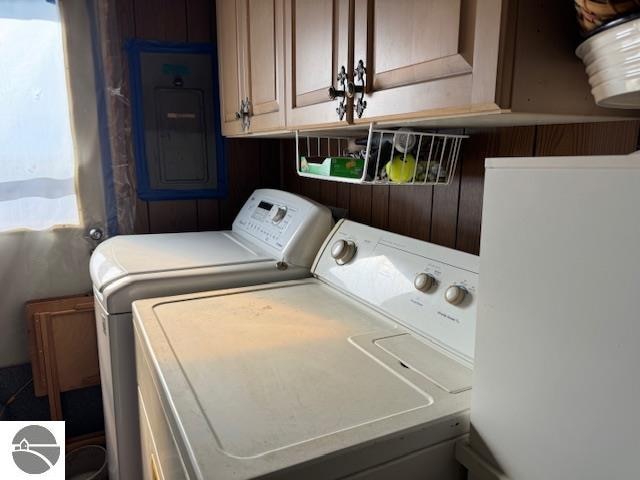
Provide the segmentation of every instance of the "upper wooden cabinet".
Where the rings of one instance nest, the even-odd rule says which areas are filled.
[[[491,61],[492,49],[474,52],[473,42],[474,22],[481,21],[474,1],[448,0],[355,0],[354,21],[354,69],[361,60],[366,70],[365,79],[366,85],[364,99],[366,106],[362,112],[362,118],[367,120],[393,115],[412,116],[426,111],[433,115],[440,110],[454,113],[455,109],[466,110],[471,106],[474,86],[474,64],[481,65]],[[495,23],[484,34],[491,34],[500,25]],[[474,63],[474,53],[479,56],[478,63]]]
[[[257,132],[280,130],[285,127],[284,82],[284,25],[283,0],[217,0],[217,26],[218,38],[222,128],[223,134],[229,136]]]
[[[236,6],[236,1],[217,0],[216,6],[218,49],[219,83],[220,93],[220,109],[222,134],[226,136],[241,134],[243,131],[240,119],[235,116],[240,109],[240,104],[243,97],[243,86],[241,82],[241,61],[239,45]]]
[[[571,122],[638,115],[634,112],[600,108],[595,105],[582,63],[574,54],[576,43],[575,12],[571,3],[547,0],[354,0],[355,4],[353,23],[354,67],[362,59],[366,69],[365,108],[360,118],[355,114],[354,123],[376,121],[399,122],[403,121],[447,125],[518,124]]]
[[[289,128],[327,126],[341,123],[337,109],[341,101],[330,99],[328,91],[331,86],[339,90],[349,90],[337,81],[341,67],[345,67],[346,79],[356,93],[346,101],[347,111],[341,122],[366,121],[397,117],[403,119],[420,116],[469,111],[475,89],[480,90],[482,70],[492,70],[495,79],[496,53],[500,23],[499,8],[480,12],[476,3],[493,3],[467,0],[285,0],[285,31],[287,59],[287,124]],[[496,36],[492,46],[475,41],[475,28],[483,29],[483,36]],[[358,77],[357,70],[360,61],[365,70],[364,77]],[[365,94],[357,92],[362,87]]]
[[[574,10],[571,3],[554,0],[283,0],[272,2],[265,0],[218,0],[218,12],[223,112],[227,135],[243,133],[235,116],[243,98],[249,98],[252,112],[250,132],[274,130],[284,125],[287,130],[323,128],[370,122],[432,126],[465,126],[577,122],[636,116],[638,112],[604,109],[595,106],[583,66],[574,53],[576,43]],[[339,108],[343,93],[346,110],[342,116]],[[330,87],[339,98],[330,99]]]
[[[286,2],[285,8],[286,70],[286,80],[287,126],[294,127],[305,125],[337,125],[348,122],[346,111],[341,120],[336,110],[339,102],[331,99],[328,93],[329,87],[339,88],[338,73],[341,67],[345,66],[345,75],[350,63],[348,38],[350,30],[349,0],[295,0]]]

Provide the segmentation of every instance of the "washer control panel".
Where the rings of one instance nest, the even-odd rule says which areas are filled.
[[[342,290],[363,300],[388,314],[401,324],[429,339],[441,347],[471,364],[473,360],[475,333],[479,257],[440,246],[394,234],[349,221],[341,221],[334,229],[314,265],[313,271],[315,275]]]
[[[246,202],[233,223],[233,232],[250,241],[259,245],[279,259],[283,258],[290,254],[295,256],[313,257],[333,224],[330,211],[325,207],[305,198],[286,192],[268,189],[261,189],[255,191]]]
[[[295,205],[285,204],[282,199],[264,197],[253,194],[247,202],[234,222],[234,231],[244,231],[257,240],[278,249],[283,249],[287,243],[299,222],[298,214],[299,210]],[[294,227],[288,232],[290,226]]]

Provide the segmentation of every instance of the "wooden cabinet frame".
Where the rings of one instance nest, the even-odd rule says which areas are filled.
[[[284,0],[217,0],[217,25],[219,49],[219,74],[221,94],[221,113],[223,132],[226,136],[231,136],[257,132],[265,132],[283,129],[285,124],[284,25]],[[242,120],[236,117],[236,112],[240,113],[241,103],[246,98],[249,102],[249,126],[247,130],[243,129]]]
[[[371,123],[431,127],[521,125],[599,121],[637,117],[637,112],[599,108],[595,105],[582,63],[574,54],[576,38],[570,33],[575,20],[572,5],[554,0],[275,0],[282,7],[281,26],[283,44],[277,71],[284,71],[278,79],[279,98],[284,98],[284,109],[274,109],[272,101],[254,107],[255,112],[264,115],[263,125],[256,116],[250,131],[279,131],[277,124],[289,130],[315,130]],[[328,87],[341,88],[336,79],[339,68],[344,64],[348,81],[353,81],[355,65],[361,58],[367,67],[364,100],[368,103],[361,118],[354,114],[354,100],[348,100],[345,117],[340,121],[336,112],[338,101],[329,99]],[[253,87],[246,81],[261,82],[251,76],[246,58],[256,54],[246,47],[250,26],[241,24],[247,17],[242,8],[236,10],[238,78],[242,79],[239,95],[232,90],[228,98],[237,100]],[[220,39],[230,37],[228,25],[224,25],[228,13],[218,16]],[[225,134],[244,134],[235,127]],[[241,5],[249,6],[252,0],[236,0]]]
[[[340,67],[345,66],[349,78],[352,60],[352,0],[323,0],[323,5],[331,7],[331,14],[317,19],[318,26],[306,25],[307,31],[297,31],[301,15],[296,10],[296,0],[286,0],[284,16],[285,20],[286,84],[286,119],[288,128],[297,128],[301,126],[305,128],[343,126],[349,122],[352,109],[348,107],[344,119],[340,120],[336,111],[339,102],[328,99],[328,88],[332,86],[339,88],[336,78]],[[325,60],[313,70],[300,65],[297,60],[300,50],[298,35],[315,35],[324,26],[324,35],[331,34],[331,45],[316,45],[315,48],[331,49],[329,60],[326,54],[318,56],[318,50],[303,52],[306,61],[320,63],[319,57]],[[298,88],[310,77],[316,78],[319,72],[325,82],[318,89],[299,92]],[[330,32],[327,27],[326,23],[330,23]],[[316,2],[315,7],[322,2]]]

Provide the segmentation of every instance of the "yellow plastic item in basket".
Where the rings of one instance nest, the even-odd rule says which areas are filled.
[[[389,179],[393,182],[402,183],[412,181],[416,165],[415,157],[411,154],[407,154],[406,157],[402,154],[396,154],[391,161],[388,162],[385,166],[385,170]]]

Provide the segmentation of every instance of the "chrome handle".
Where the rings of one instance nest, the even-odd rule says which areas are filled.
[[[341,66],[336,78],[339,84],[341,84],[344,89],[344,85],[348,77],[347,74],[346,69],[343,64],[343,66]]]
[[[365,79],[364,77],[366,73],[366,68],[364,64],[363,60],[359,60],[357,65],[354,70],[354,71],[357,81],[362,82],[363,87],[365,83]]]
[[[360,118],[362,117],[363,113],[367,106],[367,102],[364,99],[366,84],[365,78],[366,70],[363,60],[359,60],[358,63],[354,69],[354,76],[356,81],[361,83],[357,86],[353,81],[348,87],[348,92],[354,97],[358,94],[360,94],[358,99],[354,103],[354,108],[356,115]]]
[[[346,94],[347,98],[354,98],[357,93],[364,93],[364,85],[357,85],[353,82],[351,81],[347,83],[347,87]]]
[[[331,100],[340,99],[336,112],[338,115],[339,120],[342,120],[347,110],[347,102],[346,98],[347,94],[347,78],[348,78],[345,66],[343,64],[340,68],[336,77],[337,82],[343,88],[338,89],[332,86],[328,89],[328,95]]]
[[[361,96],[355,103],[354,107],[358,118],[361,118],[363,113],[367,106],[367,103]]]
[[[345,95],[345,91],[341,90],[337,90],[335,87],[331,86],[330,88],[329,86],[328,92],[330,99],[334,100],[339,97],[344,97]]]
[[[239,111],[235,112],[235,118],[242,121],[242,127],[243,131],[249,130],[250,124],[250,102],[248,97],[243,100],[241,100],[240,109]]]

